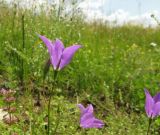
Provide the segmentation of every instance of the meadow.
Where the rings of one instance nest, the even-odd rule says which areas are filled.
[[[48,97],[52,94],[51,102],[50,121],[50,135],[137,135],[145,135],[148,127],[148,118],[145,112],[145,97],[144,88],[148,89],[153,96],[159,91],[160,87],[160,28],[144,28],[140,26],[125,25],[121,27],[111,27],[99,21],[90,22],[85,22],[81,16],[74,14],[71,16],[62,16],[55,10],[51,10],[47,13],[43,8],[37,13],[34,8],[25,10],[15,5],[9,6],[2,2],[0,5],[0,88],[16,91],[14,95],[16,99],[12,104],[17,110],[13,113],[18,117],[18,121],[14,124],[7,124],[0,120],[0,135],[43,135],[47,134],[47,117]],[[78,50],[70,64],[62,70],[58,71],[57,80],[54,82],[54,71],[52,65],[46,68],[46,62],[50,58],[45,45],[40,39],[37,34],[44,35],[53,41],[57,38],[64,42],[65,47],[76,43],[84,46]],[[80,115],[80,111],[77,106],[78,102],[84,105],[92,104],[94,108],[94,113],[97,118],[102,120],[105,124],[103,128],[99,129],[95,128],[85,129],[81,128],[79,123]],[[150,133],[153,135],[160,135],[160,119],[156,118],[152,124]],[[0,108],[7,106],[1,94]],[[52,93],[48,92],[52,89]]]

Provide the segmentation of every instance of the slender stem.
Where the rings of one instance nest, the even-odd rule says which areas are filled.
[[[51,99],[51,93],[49,93],[50,95],[49,96],[48,109],[48,133],[47,131],[48,135],[50,134],[50,111]]]
[[[56,79],[57,78],[58,72],[59,71],[54,71],[54,84]]]
[[[22,51],[24,51],[25,43],[25,36],[24,23],[24,13],[22,16]]]
[[[77,103],[78,105],[79,101],[79,93],[77,92],[79,92],[81,87],[80,84],[81,84],[80,81],[80,75],[78,75],[78,91],[76,88],[75,91]]]
[[[49,90],[49,95],[48,108],[48,129],[47,134],[50,135],[50,112],[51,104],[52,92],[50,91]],[[52,87],[52,91],[53,91],[53,86],[54,88],[56,78],[58,73],[56,70],[54,73],[54,82]]]
[[[75,89],[76,99],[78,105],[79,102],[79,98],[77,90]]]
[[[150,118],[149,121],[147,133],[147,135],[149,135],[150,131],[151,124],[152,122],[152,118]]]
[[[56,128],[55,126],[54,134],[56,134],[60,121],[60,108],[58,104],[58,111],[57,109],[58,115],[56,123]]]
[[[57,17],[58,15],[58,20],[60,20],[61,9],[61,5],[60,0],[59,1],[59,5],[58,10],[58,14]]]
[[[22,53],[24,51],[25,45],[25,35],[24,22],[24,14],[22,14]],[[20,77],[21,81],[22,90],[24,90],[24,62],[22,58],[21,63],[21,77],[20,75],[21,79]]]

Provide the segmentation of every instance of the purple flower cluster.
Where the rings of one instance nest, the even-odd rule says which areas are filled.
[[[83,46],[79,45],[73,45],[69,47],[65,48],[62,42],[58,39],[57,38],[55,42],[50,41],[48,38],[44,37],[46,36],[39,35],[40,39],[43,41],[47,48],[50,56],[50,61],[53,66],[54,70],[60,70],[64,68],[65,66],[69,64],[72,58],[77,50]],[[104,124],[101,120],[95,118],[93,114],[93,107],[90,103],[86,109],[82,104],[78,104],[78,108],[79,107],[81,112],[80,125],[83,128],[101,128],[105,125]]]
[[[69,47],[65,48],[62,42],[58,39],[57,38],[55,42],[50,41],[49,39],[44,36],[39,35],[40,39],[43,41],[47,48],[50,56],[50,61],[53,66],[54,70],[60,70],[64,68],[65,66],[69,64],[72,58],[77,50],[83,46],[79,45],[73,45]],[[93,111],[93,107],[91,104],[89,105],[85,108],[82,104],[78,104],[78,106],[80,109],[81,113],[80,122],[80,126],[83,128],[102,128],[104,125],[104,123],[100,120],[94,117]],[[159,93],[152,98],[148,90],[145,90],[146,99],[145,104],[145,110],[148,117],[152,119],[159,115],[160,115],[160,93]]]

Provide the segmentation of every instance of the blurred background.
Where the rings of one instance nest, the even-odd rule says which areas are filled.
[[[110,25],[114,26],[116,25],[121,26],[127,23],[130,23],[136,25],[142,25],[145,27],[157,27],[157,23],[149,16],[152,14],[156,15],[156,17],[160,18],[160,7],[159,9],[160,1],[158,0],[131,0],[122,0],[124,1],[118,0],[4,0],[9,3],[18,2],[22,5],[26,7],[31,7],[33,4],[40,5],[48,4],[49,6],[54,5],[58,6],[60,4],[65,2],[65,6],[66,12],[71,12],[71,8],[73,3],[76,3],[76,8],[82,11],[83,13],[87,18],[84,19],[91,21],[99,19],[104,21],[110,23]]]

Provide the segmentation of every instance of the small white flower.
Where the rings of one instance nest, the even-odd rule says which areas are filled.
[[[154,47],[158,46],[157,45],[156,43],[152,42],[149,44]]]

